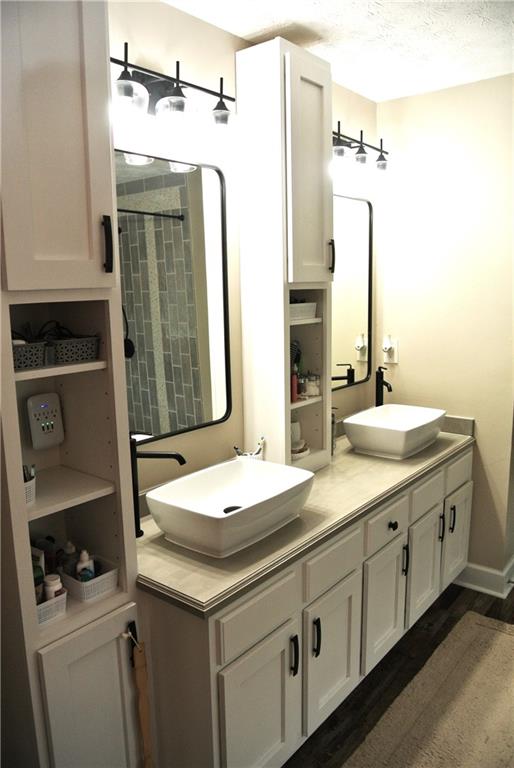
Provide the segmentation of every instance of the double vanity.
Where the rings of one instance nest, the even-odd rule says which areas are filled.
[[[392,647],[464,568],[467,558],[472,490],[472,437],[442,432],[430,446],[401,461],[357,454],[346,437],[339,438],[332,464],[316,473],[308,500],[298,517],[260,541],[226,558],[213,558],[170,543],[151,517],[143,521],[144,537],[138,541],[138,602],[143,633],[148,645],[158,764],[233,768],[282,765]]]

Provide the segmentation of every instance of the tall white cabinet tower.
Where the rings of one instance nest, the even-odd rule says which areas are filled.
[[[241,294],[243,355],[245,444],[251,448],[262,435],[266,441],[265,458],[316,470],[330,461],[330,289],[335,256],[332,228],[332,188],[329,170],[331,155],[331,79],[329,65],[280,37],[236,53],[238,115],[240,140]],[[297,398],[291,393],[291,374],[295,358],[299,374],[311,374],[310,396]],[[291,423],[296,423],[295,436],[306,442],[305,449],[293,459],[291,451]]]
[[[123,353],[123,335],[116,240],[116,218],[108,112],[109,94],[109,54],[106,5],[101,2],[48,2],[2,2],[2,107],[3,255],[1,304],[2,360],[2,764],[12,766],[74,768],[102,765],[122,768],[138,766],[140,750],[129,642],[122,636],[137,617],[134,599],[136,566]],[[60,544],[68,539],[103,561],[105,574],[64,598],[37,605],[30,545],[51,535]],[[12,331],[27,336],[54,320],[78,334],[99,337],[98,359],[44,360],[42,345],[30,344],[16,360],[11,340]],[[63,441],[34,446],[29,420],[34,419],[46,435],[53,428],[48,393],[59,397],[64,427]],[[27,494],[22,467],[36,466],[35,495]],[[43,411],[28,412],[27,401],[38,402]]]

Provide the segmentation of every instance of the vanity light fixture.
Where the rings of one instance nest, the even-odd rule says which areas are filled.
[[[363,143],[363,132],[361,129],[360,134],[360,141],[359,146],[355,155],[356,162],[362,163],[366,163],[367,159],[367,153]]]
[[[223,78],[220,78],[220,90],[214,90],[180,79],[180,62],[176,61],[176,73],[174,77],[128,62],[128,44],[124,43],[124,59],[110,58],[110,63],[123,67],[123,71],[117,81],[118,102],[124,103],[132,103],[143,111],[149,111],[159,117],[168,116],[172,113],[181,113],[185,111],[186,97],[182,88],[190,88],[212,96],[217,99],[213,112],[214,120],[217,124],[226,125],[229,120],[230,113],[226,102],[236,102],[235,98],[223,92]],[[141,94],[146,93],[146,99],[142,101]],[[163,94],[163,89],[167,86],[169,90]]]
[[[340,126],[339,120],[337,126],[337,131],[332,132],[333,155],[338,158],[349,156],[348,150],[356,150],[354,157],[357,162],[361,164],[365,164],[369,155],[366,148],[379,152],[376,162],[377,168],[384,171],[387,167],[389,153],[383,147],[383,139],[380,139],[380,147],[375,146],[364,141],[362,129],[360,132],[360,138],[356,139],[350,136],[341,133]]]
[[[154,158],[149,156],[134,154],[125,153],[124,158],[127,165],[139,166],[143,166],[151,164],[154,162]]]
[[[228,123],[230,112],[223,99],[223,77],[220,77],[220,98],[213,110],[213,114],[214,118],[216,124],[226,125]]]
[[[345,153],[345,148],[350,146],[349,142],[343,140],[340,129],[340,120],[337,123],[337,132],[333,136],[332,145],[333,143],[333,154],[335,158],[340,158],[344,157]]]
[[[136,109],[142,112],[146,112],[149,104],[149,93],[146,87],[135,79],[128,69],[128,43],[124,42],[124,51],[123,70],[116,82],[117,103],[120,107],[130,109]]]
[[[383,149],[383,141],[384,140],[380,139],[380,153],[378,157],[376,162],[377,164],[377,169],[381,170],[385,170],[387,167],[387,160],[384,154]]]

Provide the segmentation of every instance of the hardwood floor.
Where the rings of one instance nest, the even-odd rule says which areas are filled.
[[[364,739],[397,696],[423,666],[433,652],[463,615],[470,610],[514,625],[514,588],[506,600],[500,599],[457,586],[451,585],[392,650],[384,658],[359,685],[355,690],[288,761],[283,768],[339,768]]]

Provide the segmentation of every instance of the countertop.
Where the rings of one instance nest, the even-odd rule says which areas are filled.
[[[205,617],[220,608],[228,601],[307,552],[318,544],[356,520],[421,475],[473,444],[472,437],[441,432],[435,442],[415,456],[399,461],[355,454],[346,437],[338,439],[335,454],[330,464],[316,473],[310,496],[299,517],[265,539],[229,557],[221,559],[205,556],[167,542],[151,517],[141,521],[145,536],[137,540],[138,571],[137,586]]]

